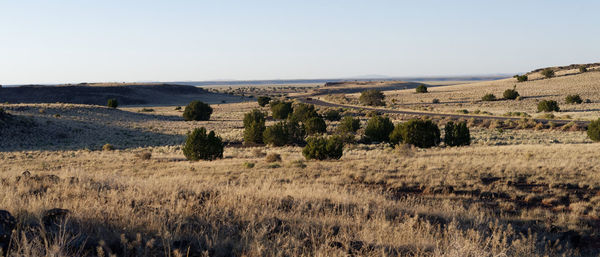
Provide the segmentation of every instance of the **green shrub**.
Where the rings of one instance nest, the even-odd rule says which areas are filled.
[[[435,146],[440,143],[440,131],[437,125],[430,120],[412,119],[402,124],[401,129],[401,137],[403,142],[409,144],[422,148],[426,148]]]
[[[541,75],[545,77],[546,78],[551,78],[555,76],[555,73],[553,69],[551,68],[547,68],[541,71]]]
[[[245,114],[243,122],[245,130],[244,131],[244,144],[263,144],[263,134],[265,130],[265,114],[258,109],[254,109],[254,110],[250,112]]]
[[[579,66],[579,71],[582,73],[584,73],[588,71],[587,67],[583,66],[581,66],[580,68]]]
[[[327,111],[323,113],[323,115],[326,120],[333,121],[339,121],[341,118],[340,112],[337,110],[327,110]]]
[[[494,101],[496,100],[496,96],[493,94],[489,93],[487,94],[482,97],[482,101]]]
[[[433,105],[434,104],[436,104],[440,103],[440,100],[436,98],[432,100]]]
[[[512,88],[514,89],[508,89],[504,91],[503,96],[504,99],[514,100],[521,95],[516,91],[516,86]]]
[[[574,103],[579,104],[583,103],[583,101],[579,94],[575,95],[567,95],[565,99],[565,100],[567,104],[572,104]]]
[[[319,133],[326,133],[327,131],[327,126],[325,121],[320,117],[312,117],[305,121],[303,124],[307,134],[311,135]]]
[[[291,102],[275,101],[271,101],[270,106],[271,104],[271,109],[272,115],[274,119],[287,119],[290,114],[291,114],[293,110]]]
[[[113,108],[117,108],[118,107],[118,103],[117,99],[113,98],[109,99],[108,99],[107,103],[107,107]]]
[[[354,118],[351,116],[345,116],[341,119],[340,123],[337,128],[338,132],[343,133],[355,133],[359,128],[360,130],[360,119],[358,118]]]
[[[215,135],[214,131],[211,131],[207,134],[206,128],[203,127],[199,128],[195,128],[192,132],[188,134],[185,144],[183,148],[183,152],[186,158],[191,161],[206,160],[213,160],[223,157],[224,144],[221,139],[221,138]]]
[[[106,143],[108,144],[103,145],[102,150],[105,151],[112,151],[116,148],[111,144],[110,144]]]
[[[526,75],[515,75],[514,78],[516,78],[518,82],[524,82],[528,80],[528,76]]]
[[[379,90],[374,89],[370,89],[370,90],[363,91],[360,96],[359,100],[362,104],[372,106],[381,106],[385,105],[384,100],[385,97],[383,93]]]
[[[470,132],[467,126],[466,122],[462,122],[455,124],[452,122],[448,122],[444,128],[445,134],[444,141],[446,145],[451,146],[459,146],[470,145],[471,140],[470,137]]]
[[[559,107],[557,102],[553,100],[543,100],[539,102],[537,108],[539,113],[540,112],[550,112],[554,111],[558,112],[559,111]]]
[[[417,93],[427,93],[428,91],[427,92],[427,87],[424,85],[418,85],[415,89]]]
[[[589,124],[589,125],[587,129],[587,134],[590,139],[596,142],[600,141],[600,119],[597,120],[593,121]]]
[[[389,137],[389,141],[392,145],[396,145],[402,143],[402,135],[403,123],[398,123],[400,124],[396,124],[393,130],[390,134]]]
[[[289,121],[282,121],[266,128],[263,134],[263,141],[268,144],[277,146],[300,144],[304,142],[305,131],[297,122]]]
[[[339,159],[342,157],[343,153],[344,142],[340,137],[336,136],[327,137],[311,137],[307,139],[307,145],[303,148],[302,152],[304,157],[308,160],[313,159],[319,160],[334,159]]]
[[[393,124],[388,117],[374,116],[368,120],[365,130],[365,135],[367,140],[371,141],[380,142],[388,142],[390,133],[395,129]]]
[[[263,107],[267,105],[271,100],[271,98],[266,96],[261,96],[257,98],[257,103],[258,101],[259,106]]]
[[[204,121],[209,120],[213,110],[209,105],[200,101],[193,101],[187,105],[184,110],[183,115],[184,119],[187,121]]]
[[[301,103],[294,106],[293,111],[290,118],[291,120],[301,122],[305,122],[309,119],[316,117],[320,117],[319,116],[315,109],[314,105],[310,104],[307,104]]]

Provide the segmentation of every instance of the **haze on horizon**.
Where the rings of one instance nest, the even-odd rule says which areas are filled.
[[[175,81],[333,78],[361,76],[371,74],[400,77],[511,73],[528,71],[539,67],[597,62],[600,56],[600,36],[597,32],[600,22],[597,18],[600,2],[588,0],[575,2],[534,0],[530,1],[326,1],[88,1],[1,1],[0,7],[0,84],[65,83],[112,81]]]

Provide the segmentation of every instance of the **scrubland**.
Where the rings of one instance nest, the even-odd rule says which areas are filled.
[[[0,209],[8,211],[16,218],[14,230],[7,242],[0,236],[0,244],[10,242],[6,249],[9,256],[597,256],[600,252],[600,181],[597,148],[581,129],[541,127],[534,124],[525,126],[469,121],[472,141],[471,146],[419,149],[407,145],[391,146],[384,144],[347,144],[340,160],[306,161],[299,146],[243,146],[243,114],[259,106],[254,102],[216,104],[210,121],[185,122],[176,106],[111,108],[65,104],[4,104],[0,106],[15,116],[16,127],[3,127],[0,145]],[[529,111],[527,102],[536,98],[526,98],[508,107],[499,100],[485,108],[471,99],[480,98],[480,86],[498,94],[514,82],[507,81],[430,88],[431,93],[415,95],[410,91],[394,91],[385,95],[417,109],[426,97],[438,98],[449,112],[460,104],[443,102],[462,101],[461,109],[476,108],[493,112]],[[182,146],[187,132],[201,126],[216,132],[226,142],[224,158],[214,161],[189,162],[183,157]],[[546,84],[551,99],[570,92],[559,89],[559,78],[519,83],[517,88],[523,96],[534,95]],[[593,81],[599,73],[590,73],[565,77]],[[329,133],[334,134],[338,122],[327,121]],[[598,99],[591,90],[581,94],[583,98]],[[360,112],[346,111],[360,117],[363,125],[368,117]],[[114,144],[115,150],[101,151],[105,143]],[[280,154],[281,160],[265,158],[269,154]],[[581,118],[596,115],[585,111]],[[391,116],[398,123],[403,116]],[[441,126],[447,120],[437,119]]]
[[[432,83],[426,94],[417,94],[413,88],[385,92],[388,108],[397,109],[410,109],[444,113],[454,113],[465,110],[471,113],[477,111],[486,112],[496,115],[501,116],[511,112],[523,112],[533,117],[544,118],[543,114],[537,113],[537,103],[542,100],[553,100],[558,101],[561,111],[553,114],[559,118],[570,119],[581,119],[585,120],[596,119],[600,113],[600,74],[596,66],[585,73],[581,73],[577,70],[566,70],[556,72],[556,77],[544,80],[539,73],[529,74],[529,81],[519,82],[514,78],[491,81],[487,81],[446,86],[438,86],[439,83]],[[359,93],[352,94],[336,94],[322,97],[333,102],[358,104]],[[515,86],[521,97],[518,101],[501,99],[504,91]],[[589,103],[575,104],[569,104],[565,103],[565,96],[579,93],[582,99],[590,99]],[[489,93],[493,94],[500,100],[494,101],[481,101],[482,97]],[[438,102],[434,103],[435,98]]]

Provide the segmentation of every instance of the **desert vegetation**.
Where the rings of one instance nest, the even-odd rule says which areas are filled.
[[[530,74],[531,80],[519,83],[519,92],[527,97],[520,101],[480,101],[483,90],[510,100],[504,93],[515,84],[514,78],[498,82],[480,82],[477,86],[485,89],[471,91],[472,85],[431,87],[427,94],[415,94],[412,88],[386,92],[386,107],[358,109],[360,91],[344,96],[357,101],[342,107],[312,105],[304,96],[286,99],[262,90],[256,95],[273,97],[263,108],[255,98],[242,103],[212,103],[208,120],[187,121],[177,106],[148,106],[153,112],[138,112],[141,108],[123,105],[116,109],[99,106],[60,104],[0,104],[0,191],[0,250],[9,256],[597,256],[600,180],[594,167],[599,166],[595,141],[600,140],[600,121],[587,122],[567,119],[570,108],[594,108],[595,103],[565,105],[560,113],[535,114],[537,103],[566,101],[566,95],[579,95],[596,100],[594,92],[579,88],[555,89],[566,79],[591,83],[597,74],[593,72],[563,77],[558,69],[555,78],[542,80]],[[467,118],[435,115],[437,109],[422,109],[432,103],[432,99],[441,99],[435,108],[456,114],[458,109],[475,116]],[[382,113],[389,108],[412,108],[430,113],[426,115]],[[564,118],[562,123],[538,121],[541,116],[553,119]],[[508,120],[492,119],[505,114]]]
[[[187,121],[204,121],[209,120],[213,110],[209,105],[203,102],[199,101],[193,101],[187,105],[184,110],[183,115],[184,119]]]
[[[384,95],[381,91],[374,89],[370,89],[372,90],[367,90],[362,92],[359,99],[362,104],[372,106],[381,106],[385,105],[384,100],[385,96]]]

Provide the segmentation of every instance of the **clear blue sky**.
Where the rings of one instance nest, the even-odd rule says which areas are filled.
[[[367,75],[408,76],[512,73],[547,66],[600,61],[600,20],[598,16],[600,1],[523,0],[519,1],[385,1],[381,0],[361,1],[285,1],[229,1],[225,0],[201,1],[112,1],[56,0],[52,1],[0,0],[0,84],[118,81],[178,81],[185,80],[329,78]]]

